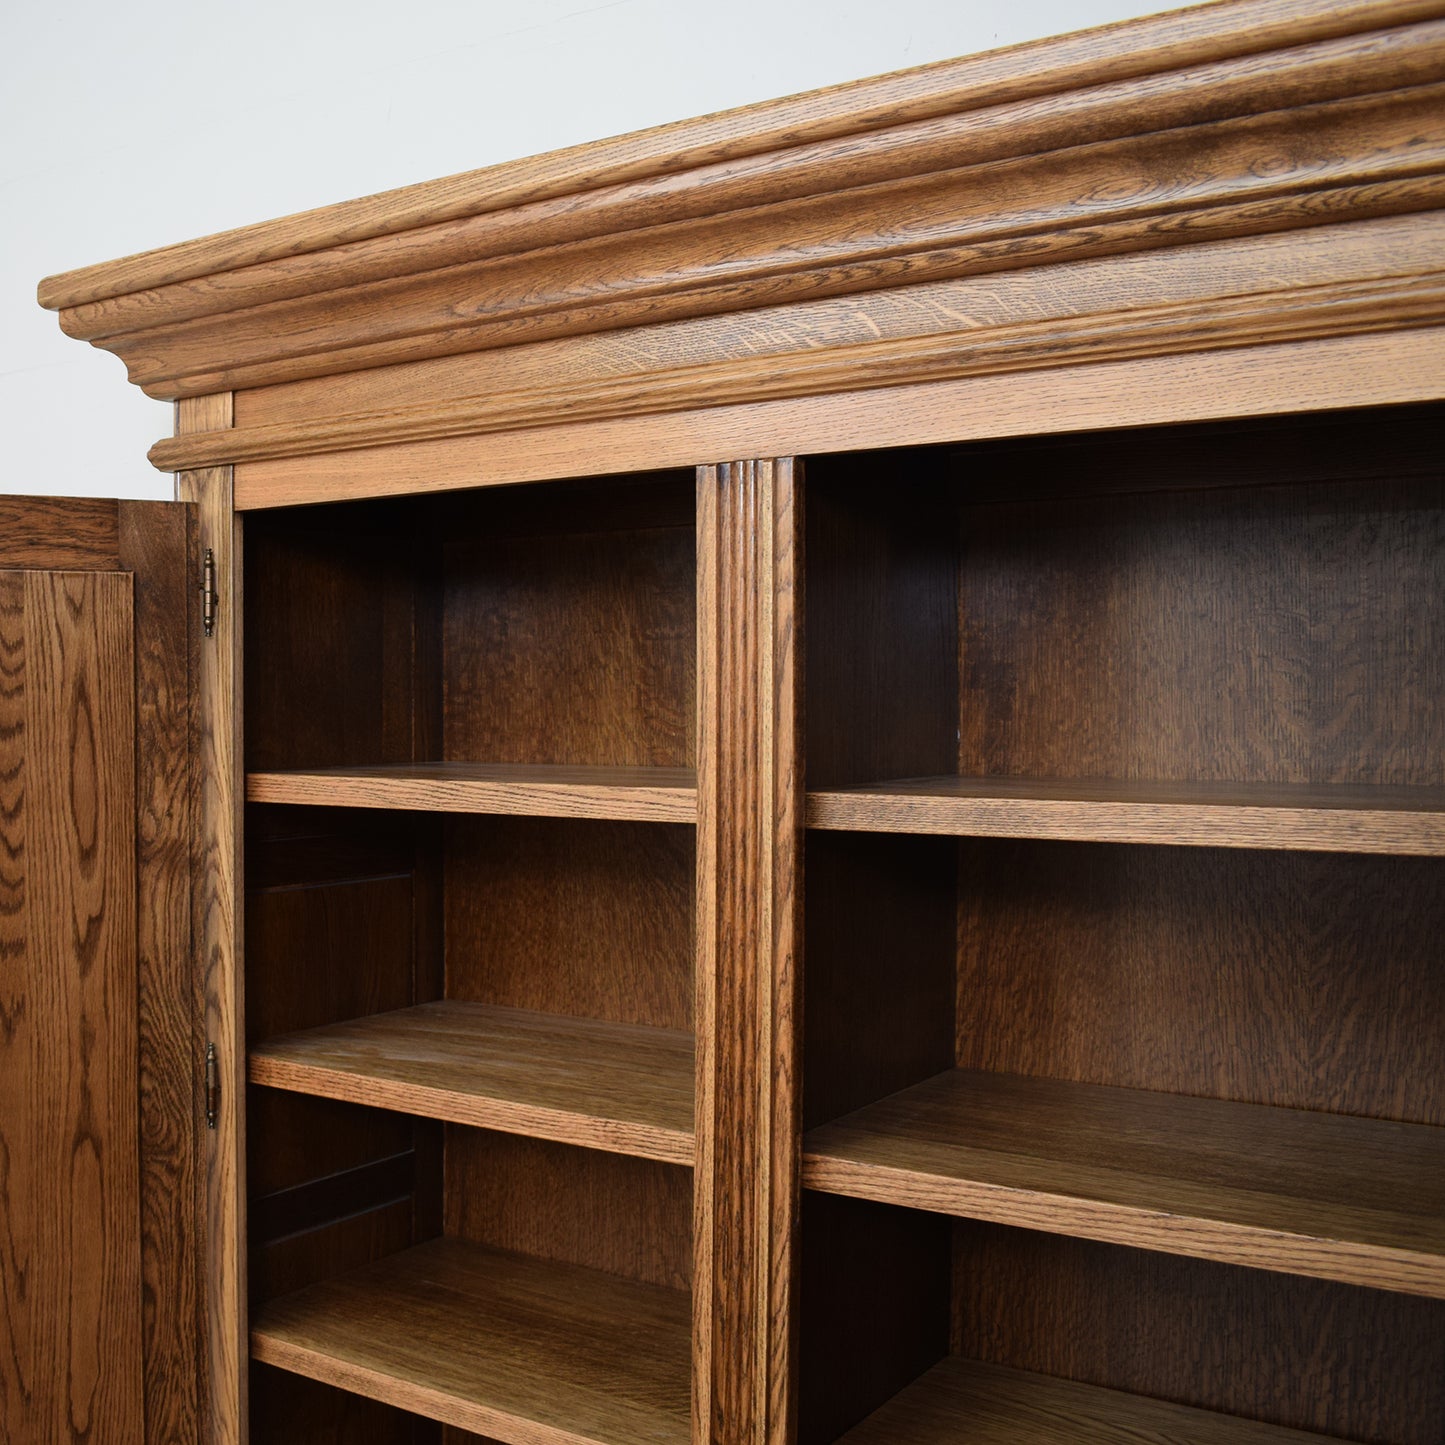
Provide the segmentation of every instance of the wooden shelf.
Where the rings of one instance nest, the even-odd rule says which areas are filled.
[[[450,1000],[431,1003],[264,1041],[250,1052],[249,1076],[252,1083],[689,1166],[694,1158],[693,1106],[694,1054],[692,1035],[684,1031],[604,1022]]]
[[[1445,1129],[1132,1090],[958,1070],[940,1075],[809,1133],[804,1142],[803,1182],[813,1189],[1033,1229],[1445,1299]]]
[[[266,1304],[254,1317],[250,1349],[254,1359],[513,1445],[686,1445],[690,1432],[689,1295],[569,1265],[545,1262],[453,1240],[436,1240]]]
[[[696,773],[690,769],[436,762],[420,764],[251,773],[247,779],[247,801],[299,805],[693,823],[696,817]]]
[[[972,1445],[1139,1445],[1143,1442],[1167,1442],[1171,1445],[1325,1445],[1325,1437],[1068,1381],[955,1358],[946,1359],[841,1438],[837,1445],[956,1445],[965,1439]]]
[[[1422,855],[1445,856],[1445,789],[1350,786],[1150,783],[1103,780],[1077,781],[943,776],[808,793],[807,822],[811,828],[834,830]]]

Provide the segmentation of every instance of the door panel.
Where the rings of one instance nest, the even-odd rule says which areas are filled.
[[[137,1068],[133,592],[131,576],[117,572],[0,571],[0,1324],[7,1348],[0,1355],[0,1423],[10,1443],[92,1440],[139,1445],[143,1435]]]

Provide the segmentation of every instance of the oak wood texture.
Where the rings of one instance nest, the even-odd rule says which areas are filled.
[[[0,571],[0,947],[0,1016],[5,1021],[0,1052],[0,1341],[0,1434],[16,1442],[103,1439],[134,1445],[145,1439],[137,1017],[135,690],[133,579],[121,572]]]
[[[252,1083],[342,1099],[488,1128],[688,1165],[693,1155],[693,1045],[685,1032],[590,1021],[452,1001],[429,1004],[265,1041],[250,1051],[249,1075]]]
[[[808,793],[807,826],[820,829],[1252,848],[1282,848],[1392,854],[1445,855],[1445,791],[1348,785],[1282,784],[1140,783],[1114,780],[1076,781],[947,777],[902,779],[877,785]]]
[[[147,1439],[187,1440],[203,1438],[202,1271],[204,1220],[200,1187],[199,1012],[191,935],[193,770],[191,689],[194,672],[195,511],[189,506],[154,502],[118,503],[118,555],[134,576],[136,719],[135,723],[137,918],[137,1010],[140,1129],[140,1196]]]
[[[120,509],[115,501],[96,498],[63,498],[0,494],[0,560],[6,568],[36,568],[53,570],[116,569],[120,566]]]
[[[244,870],[240,841],[243,782],[239,733],[242,715],[241,524],[234,511],[231,469],[223,467],[178,473],[177,496],[196,504],[197,548],[214,552],[220,596],[213,636],[198,640],[193,700],[196,725],[197,790],[194,807],[192,936],[199,961],[202,1035],[198,1045],[216,1044],[221,1087],[216,1128],[204,1133],[204,1189],[206,1216],[205,1306],[208,1418],[215,1445],[245,1445],[247,1438],[245,1243],[245,1049],[244,984],[242,975]],[[177,429],[183,432],[220,429],[232,420],[232,400],[228,392],[181,402],[177,409]]]
[[[434,492],[543,479],[580,472],[630,472],[642,468],[692,465],[701,457],[744,454],[793,455],[1037,434],[1043,416],[1053,431],[1072,431],[1411,403],[1438,398],[1436,378],[1445,364],[1445,328],[1429,327],[1420,330],[1243,347],[1219,353],[1192,353],[857,391],[842,401],[831,395],[703,408],[673,415],[558,424],[530,429],[239,464],[236,470],[236,504],[242,510],[361,497]]]
[[[442,1220],[445,1236],[518,1253],[531,1258],[604,1271],[608,1275],[680,1291],[689,1290],[693,1277],[693,1170],[675,1164],[511,1134],[446,1125]]]
[[[254,1358],[515,1445],[682,1445],[689,1437],[686,1294],[449,1240],[438,1240],[274,1302],[259,1313],[250,1338]]]
[[[698,1118],[693,1438],[785,1445],[794,1430],[795,1234],[798,1186],[798,1002],[801,911],[802,761],[798,744],[801,479],[792,459],[700,467],[698,475],[699,752],[697,939]]]
[[[1433,1127],[961,1070],[949,1072],[811,1132],[805,1140],[803,1181],[808,1187],[1014,1225],[1445,1298],[1445,1131]]]
[[[916,839],[946,850],[958,846],[956,1060],[963,1067],[1440,1126],[1445,1123],[1445,1085],[1438,1044],[1445,1021],[1445,979],[1437,965],[1445,907],[1439,859],[994,840],[961,843]]]
[[[1445,1425],[1445,1302],[970,1221],[954,1221],[951,1268],[946,1245],[936,1267],[954,1280],[951,1354],[1266,1423],[1350,1440],[1432,1445]],[[864,1210],[887,1208],[837,1200]]]
[[[428,810],[432,811],[691,823],[696,818],[696,773],[683,768],[597,767],[536,764],[495,764],[454,762],[303,771],[250,773],[246,785],[248,801],[307,805]]]
[[[979,1445],[1165,1445],[1317,1445],[1324,1437],[1095,1387],[951,1357],[943,1361],[841,1439],[838,1445],[950,1445],[964,1438]]]
[[[440,228],[406,226],[386,242],[325,240],[301,257],[130,291],[126,265],[97,298],[65,309],[64,327],[123,353],[137,382],[170,397],[450,353],[537,335],[565,335],[976,272],[1008,269],[1022,258],[1070,257],[1302,226],[1323,211],[1335,218],[1427,209],[1438,202],[1438,161],[1425,120],[1443,71],[1437,27],[1421,19],[1402,36],[1384,29],[1420,15],[1394,4],[1357,12],[1312,46],[1294,47],[1283,97],[1278,69],[1261,63],[1271,4],[1234,5],[1231,20],[1180,69],[1177,32],[1156,22],[1135,27],[1130,84],[1075,87],[1081,78],[1067,63],[1051,82],[1038,75],[1039,50],[1029,47],[1015,57],[1028,77],[1011,104],[954,94],[954,108],[921,123],[879,121],[860,86],[861,115],[822,145],[770,144],[772,107],[761,107],[743,168],[702,157],[690,168],[678,157],[609,195],[590,186]],[[42,288],[51,304],[75,288],[61,279]],[[1209,166],[1200,166],[1199,127],[1209,127]],[[1189,183],[1180,184],[1179,152],[1192,159]]]

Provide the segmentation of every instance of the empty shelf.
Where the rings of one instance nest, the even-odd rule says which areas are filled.
[[[438,762],[401,765],[251,773],[247,779],[247,800],[254,802],[472,813],[693,823],[696,816],[696,774],[690,769]]]
[[[1026,1228],[1436,1297],[1445,1297],[1445,1129],[1135,1090],[954,1070],[809,1132],[804,1141],[803,1184],[814,1189]]]
[[[833,830],[1425,855],[1445,855],[1445,789],[1318,785],[1152,783],[1103,780],[1048,780],[943,776],[808,793],[807,818],[809,827]]]
[[[692,1035],[684,1031],[604,1022],[450,1000],[427,1004],[267,1040],[250,1052],[249,1075],[252,1083],[690,1166],[693,1160],[694,1049]]]
[[[840,1439],[837,1445],[955,1445],[965,1440],[974,1445],[1141,1445],[1145,1442],[1167,1442],[1171,1445],[1326,1445],[1325,1437],[1035,1374],[952,1358],[940,1363]]]
[[[437,1240],[269,1303],[256,1312],[250,1342],[254,1359],[513,1445],[687,1445],[690,1431],[690,1303],[687,1293],[621,1279],[597,1271],[528,1258],[454,1240]]]

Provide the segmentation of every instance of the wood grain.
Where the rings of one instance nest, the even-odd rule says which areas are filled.
[[[591,820],[457,817],[447,822],[444,888],[446,994],[448,998],[595,1020],[689,1031],[694,1027],[693,917],[695,841],[691,827]]]
[[[250,1050],[251,1083],[344,1099],[465,1124],[689,1165],[693,1154],[693,1048],[690,1034],[445,1001],[266,1041]]]
[[[360,243],[462,218],[565,196],[574,207],[576,192],[615,186],[710,165],[732,166],[747,157],[926,121],[930,118],[1133,81],[1148,107],[1159,87],[1137,85],[1144,77],[1302,46],[1439,17],[1439,7],[1428,0],[1357,0],[1321,9],[1309,0],[1253,0],[1137,20],[817,91],[393,191],[51,278],[41,285],[42,305],[71,308],[114,296]],[[1259,67],[1274,85],[1277,66],[1266,59]],[[433,256],[423,254],[416,269],[438,264]]]
[[[987,355],[995,338],[1036,339],[1136,308],[1154,317],[1168,307],[1199,308],[1199,314],[1233,296],[1268,306],[1271,278],[1286,270],[1291,280],[1284,306],[1305,305],[1351,283],[1422,278],[1421,265],[1438,252],[1445,220],[1439,211],[1392,217],[1039,266],[865,293],[539,342],[248,390],[236,398],[237,434],[257,428],[311,428],[320,433],[376,415],[408,427],[427,415],[507,407],[516,393],[566,395],[573,406],[589,391],[627,378],[635,391],[644,391],[676,369],[699,369],[711,379],[697,397],[717,406],[728,398],[718,384],[732,363],[748,364],[758,384],[774,385],[795,365],[812,366],[835,350],[850,352],[874,342],[918,343],[962,332],[960,356],[973,337]],[[231,446],[245,437],[187,438],[194,447]]]
[[[141,1229],[147,1439],[198,1440],[203,1434],[201,1330],[203,1212],[200,1185],[196,1062],[201,1052],[191,929],[193,772],[191,722],[196,567],[193,508],[172,503],[121,502],[118,507],[120,559],[133,571],[136,667],[136,862],[139,894],[137,979]]]
[[[588,472],[631,472],[641,468],[694,465],[706,457],[756,451],[784,456],[1037,434],[1042,416],[1056,432],[1400,404],[1438,399],[1437,377],[1445,363],[1445,329],[1429,328],[1380,336],[1347,337],[1067,367],[1044,371],[864,390],[842,397],[821,396],[718,407],[657,417],[623,418],[244,464],[237,468],[237,506],[241,509],[489,486]]]
[[[256,1359],[515,1445],[661,1445],[688,1440],[687,1303],[685,1294],[573,1267],[539,1262],[455,1241],[435,1241],[339,1279],[322,1283],[271,1304],[259,1313],[251,1337]]]
[[[691,823],[696,817],[696,775],[691,769],[453,762],[248,774],[246,786],[247,801],[337,807],[416,809],[431,811]]]
[[[1165,1402],[952,1357],[938,1365],[839,1441],[839,1445],[951,1445],[963,1438],[980,1445],[1167,1445],[1318,1445],[1325,1437],[1197,1410]]]
[[[798,733],[801,677],[799,662],[801,479],[791,459],[700,468],[698,475],[699,757],[697,940],[698,1116],[693,1438],[784,1445],[793,1432],[795,1234],[798,1187],[798,1003],[801,906],[802,759]]]
[[[0,571],[0,957],[5,962],[0,984],[0,1162],[0,1434],[13,1441],[100,1439],[135,1445],[145,1438],[137,1072],[134,609],[131,577],[119,572]]]
[[[96,498],[66,498],[0,494],[0,564],[7,568],[39,568],[62,570],[97,568],[115,570],[121,568],[119,510],[116,501]]]
[[[809,1133],[803,1146],[805,1186],[1016,1226],[1445,1298],[1445,1129],[973,1071],[951,1071]]]
[[[864,340],[817,351],[734,356],[622,375],[556,380],[531,390],[508,390],[448,403],[431,398],[414,406],[221,431],[207,437],[161,439],[147,455],[161,469],[298,456],[548,426],[560,418],[573,422],[680,412],[715,406],[847,392],[1096,363],[1432,325],[1445,319],[1445,278],[1434,275],[1349,278],[1340,282],[1239,296],[1177,297],[1149,306],[1140,302],[1105,311],[1094,294],[1091,309],[1073,289],[1080,263],[1064,263],[1025,272],[1035,287],[1064,292],[1057,304],[1070,312],[989,327]],[[1207,253],[1190,255],[1196,269],[1214,260]],[[916,297],[892,296],[895,303],[918,305]]]
[[[448,1236],[542,1260],[604,1271],[607,1275],[687,1292],[693,1279],[693,1172],[684,1166],[512,1134],[447,1124],[445,1143],[443,1231]]]
[[[241,525],[233,510],[232,474],[229,467],[178,473],[178,497],[196,503],[197,547],[214,552],[221,598],[213,637],[199,639],[193,701],[197,732],[192,933],[198,956],[202,1041],[216,1044],[222,1085],[216,1129],[204,1133],[204,1185],[206,1216],[205,1302],[208,1416],[215,1445],[244,1445],[247,1438],[245,1243],[244,982],[242,977],[244,870],[240,841],[243,785],[240,733],[242,715]],[[229,393],[182,402],[177,413],[178,430],[212,430],[230,424],[233,403]]]
[[[1440,1126],[1445,1123],[1445,1081],[1438,1044],[1445,1026],[1445,978],[1436,964],[1445,911],[1439,859],[989,840],[959,844],[957,1060],[964,1067]]]
[[[960,1220],[953,1225],[954,1323],[952,1353],[968,1358],[1208,1410],[1284,1428],[1315,1431],[1335,1439],[1388,1441],[1395,1445],[1433,1445],[1445,1424],[1445,1302]]]
[[[1437,477],[1320,485],[1285,471],[1271,487],[988,505],[968,510],[960,576],[961,654],[960,771],[966,774],[1242,783],[1301,783],[1432,787],[1445,783],[1445,673],[1435,667],[1445,656],[1445,488]],[[1227,443],[1215,453],[1221,470],[1233,450]]]
[[[1417,789],[1306,784],[1140,783],[1108,780],[1069,781],[1018,778],[936,777],[808,793],[807,826],[817,829],[1251,848],[1281,848],[1390,854],[1445,855],[1445,791],[1434,787]]]
[[[63,326],[125,356],[133,380],[159,396],[198,394],[554,337],[1011,268],[1029,260],[1127,252],[1214,237],[1301,229],[1322,219],[1362,218],[1438,207],[1440,157],[1428,121],[1445,51],[1438,27],[1424,22],[1390,37],[1335,34],[1268,67],[1260,61],[1258,31],[1240,59],[1237,39],[1213,55],[1214,74],[1179,73],[1135,59],[1148,80],[1081,97],[1056,79],[1042,105],[1032,95],[982,112],[977,97],[924,126],[865,124],[831,147],[772,149],[758,136],[750,166],[669,166],[660,186],[577,194],[436,228],[403,227],[403,238],[326,245],[308,262],[292,255],[271,266],[107,296],[63,311]]]

